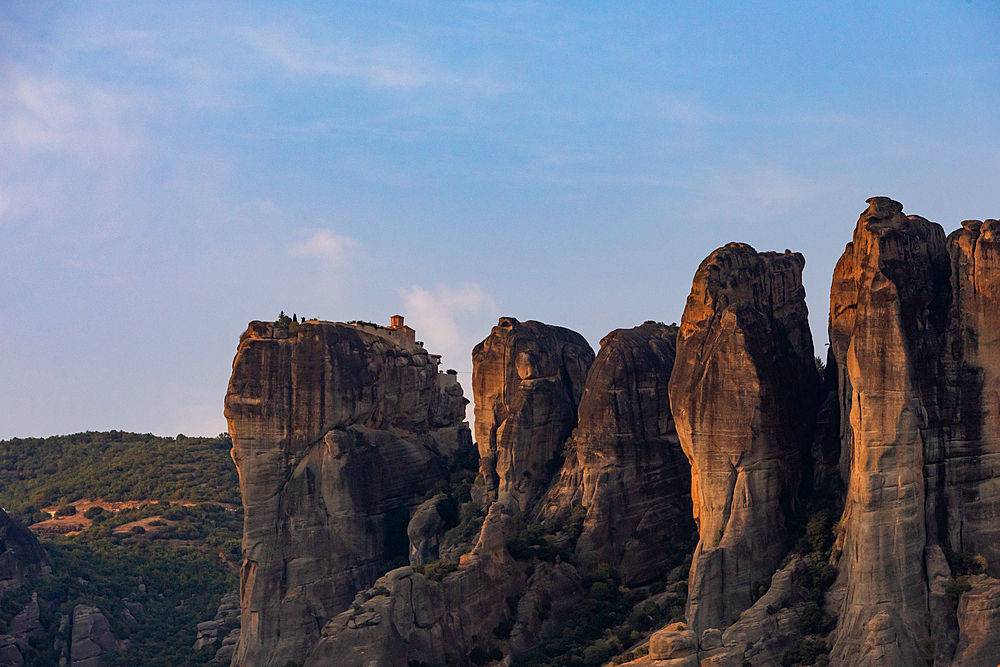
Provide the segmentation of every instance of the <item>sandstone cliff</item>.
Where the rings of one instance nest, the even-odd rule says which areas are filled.
[[[358,596],[352,609],[332,619],[322,628],[322,638],[308,655],[304,667],[404,667],[415,664],[459,664],[474,650],[484,651],[483,646],[491,642],[495,628],[512,614],[505,599],[520,593],[525,587],[524,570],[506,552],[504,545],[514,529],[512,514],[500,503],[493,503],[473,553],[463,556],[459,569],[436,581],[408,567],[395,569],[378,580],[372,589]]]
[[[232,662],[243,667],[278,666],[301,661],[320,638],[320,630],[394,563],[405,564],[409,548],[406,532],[410,511],[418,506],[429,489],[445,477],[449,456],[461,458],[472,445],[467,424],[462,423],[465,403],[454,377],[437,372],[437,361],[417,344],[350,325],[310,321],[293,331],[263,322],[251,322],[239,346],[225,403],[245,512],[241,582],[241,635]]]
[[[795,504],[800,485],[803,451],[810,451],[819,380],[816,370],[801,278],[804,259],[799,253],[757,253],[750,245],[732,243],[713,252],[697,269],[677,340],[677,355],[669,386],[670,401],[679,439],[691,463],[691,493],[699,538],[689,579],[688,620],[696,633],[727,626],[751,605],[753,589],[770,579],[786,551],[786,516]]]
[[[540,519],[565,521],[575,505],[588,508],[582,531],[576,546],[577,554],[613,564],[628,586],[664,577],[673,565],[665,545],[672,541],[685,539],[691,532],[690,468],[679,442],[670,409],[667,387],[674,363],[677,328],[650,322],[635,328],[614,330],[601,341],[601,349],[589,371],[579,410],[579,422],[559,476],[541,504]]]
[[[832,600],[840,613],[831,659],[837,665],[910,665],[929,656],[937,665],[972,664],[957,647],[981,646],[997,634],[982,637],[981,623],[959,623],[945,595],[945,584],[961,573],[950,571],[941,549],[967,556],[985,555],[993,573],[997,572],[1000,495],[1000,436],[997,431],[1000,358],[997,337],[998,254],[992,237],[998,223],[970,221],[946,239],[942,227],[917,216],[905,216],[900,203],[880,197],[870,199],[835,273],[831,295],[830,342],[839,367],[842,432],[841,471],[849,487],[842,521],[840,575]]]
[[[475,397],[476,439],[480,455],[480,472],[489,498],[509,500],[526,512],[548,484],[565,442],[577,425],[577,410],[584,388],[588,371],[594,360],[593,350],[582,336],[570,330],[533,321],[522,322],[510,317],[502,317],[487,338],[473,349],[473,386]]]

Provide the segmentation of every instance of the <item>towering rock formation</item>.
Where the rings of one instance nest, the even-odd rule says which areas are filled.
[[[594,360],[593,350],[582,336],[570,330],[533,321],[522,322],[510,317],[502,317],[486,339],[473,349],[473,386],[475,397],[476,439],[480,455],[480,472],[490,497],[512,501],[523,511],[527,511],[543,490],[554,470],[546,469],[556,460],[577,422],[577,410],[584,388],[588,371]]]
[[[846,589],[833,655],[847,664],[869,664],[880,634],[894,634],[898,658],[884,664],[916,664],[921,659],[920,644],[929,634],[929,605],[924,556],[926,542],[924,466],[925,452],[940,451],[943,392],[940,355],[947,322],[950,266],[942,227],[917,216],[903,216],[901,204],[885,198],[873,198],[859,220],[853,239],[835,269],[831,299],[831,343],[841,374],[842,423],[846,432],[842,447],[842,467],[847,477],[848,491],[842,523],[845,530],[840,570]]]
[[[840,538],[843,550],[836,596],[841,612],[831,657],[835,665],[913,665],[932,652],[937,664],[949,664],[959,638],[953,610],[944,597],[941,582],[951,576],[940,549],[984,555],[997,573],[1000,499],[1000,403],[1000,352],[997,329],[1000,257],[993,237],[999,223],[968,221],[946,240],[942,227],[917,216],[904,216],[900,203],[878,196],[871,199],[836,270],[831,295],[830,338],[840,371],[842,442],[841,471],[849,485]],[[976,622],[962,628],[961,646],[983,642]]]
[[[691,464],[693,506],[700,537],[690,575],[687,617],[696,632],[727,626],[751,605],[753,588],[771,579],[786,550],[785,517],[796,501],[801,477],[801,452],[810,449],[819,381],[814,359],[801,278],[804,258],[798,253],[758,253],[749,245],[732,243],[713,252],[698,268],[683,316],[669,392],[678,435]]]
[[[945,347],[944,368],[950,389],[949,404],[952,414],[945,431],[948,436],[948,447],[927,452],[925,473],[929,490],[928,521],[929,541],[944,545],[957,552],[974,553],[985,556],[991,576],[1000,577],[1000,419],[1000,222],[968,220],[947,238],[951,265],[951,303]]]
[[[579,408],[579,423],[562,471],[540,506],[542,519],[565,519],[572,507],[582,505],[588,509],[582,531],[577,543],[577,552],[615,565],[627,586],[664,576],[672,564],[664,543],[691,534],[690,468],[679,442],[670,409],[667,386],[674,364],[677,327],[650,322],[635,328],[614,330],[601,341],[601,349],[589,372]]]
[[[226,409],[245,512],[241,582],[241,634],[233,665],[281,667],[290,662],[300,663],[319,638],[322,626],[348,606],[357,591],[371,585],[390,565],[406,563],[409,547],[406,532],[410,512],[445,474],[448,454],[460,458],[472,445],[467,425],[463,423],[465,402],[454,376],[437,372],[438,360],[413,341],[412,330],[400,326],[388,329],[311,321],[289,328],[253,321],[240,342],[226,399]]]

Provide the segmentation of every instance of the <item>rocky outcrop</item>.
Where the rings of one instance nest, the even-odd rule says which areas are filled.
[[[472,447],[461,390],[453,376],[437,372],[438,361],[417,344],[392,335],[393,330],[314,321],[287,328],[264,322],[251,323],[239,346],[226,399],[226,410],[245,512],[241,582],[241,636],[232,662],[243,667],[278,666],[301,661],[320,638],[320,630],[395,562],[406,563],[409,547],[406,531],[411,512],[423,500],[427,491],[444,478],[450,457],[463,458]]]
[[[669,667],[697,667],[698,663],[697,655],[699,643],[696,634],[684,623],[679,622],[669,624],[659,631],[655,632],[650,638],[648,655],[651,660],[666,661]]]
[[[984,575],[970,577],[970,590],[962,595],[958,609],[958,620],[961,632],[954,661],[951,667],[993,667],[1000,662],[1000,581]]]
[[[849,486],[838,545],[844,550],[833,598],[840,614],[831,660],[836,665],[907,665],[927,656],[939,665],[975,663],[964,651],[980,643],[972,617],[957,620],[946,595],[950,572],[941,548],[961,554],[983,556],[992,573],[1000,572],[1000,527],[996,520],[1000,506],[1000,336],[996,324],[1000,311],[1000,253],[996,237],[1000,222],[967,221],[946,239],[940,225],[902,212],[902,205],[885,197],[871,198],[835,271],[831,296],[830,339],[839,370],[839,398],[842,428],[841,473]]]
[[[591,556],[614,565],[629,586],[665,576],[673,564],[665,544],[691,535],[690,466],[680,446],[671,412],[667,387],[674,364],[677,327],[650,322],[634,328],[614,330],[601,341],[601,349],[589,371],[578,412],[579,421],[574,437],[569,441],[566,463],[540,506],[540,519],[565,521],[572,507],[582,506],[588,510],[576,548],[579,556]]]
[[[925,439],[925,472],[928,490],[927,520],[929,541],[942,544],[957,552],[975,553],[984,556],[991,574],[1000,578],[1000,457],[1000,266],[1000,222],[967,220],[962,227],[948,236],[947,248],[951,266],[950,299],[942,365],[946,383],[950,390],[946,398],[948,417],[944,426],[945,438]]]
[[[0,600],[7,592],[15,590],[27,584],[30,578],[51,573],[51,565],[38,539],[23,525],[11,517],[4,511],[0,509]]]
[[[36,577],[48,576],[51,572],[50,562],[37,538],[19,522],[0,509],[0,601],[6,595],[29,584]],[[27,605],[11,619],[9,627],[0,627],[0,666],[19,666],[24,664],[24,653],[28,647],[29,638],[41,633],[40,612],[37,594],[33,592]]]
[[[584,388],[588,371],[594,360],[593,350],[582,336],[570,330],[533,321],[521,322],[511,317],[502,317],[487,338],[473,349],[473,388],[475,397],[476,439],[480,456],[480,472],[489,498],[510,500],[523,511],[529,510],[554,473],[565,442],[577,425],[577,410]]]
[[[749,245],[732,243],[715,251],[698,267],[677,340],[677,355],[669,386],[670,402],[680,442],[691,463],[691,495],[700,537],[690,575],[687,618],[695,632],[728,626],[751,604],[753,587],[769,580],[785,553],[785,517],[794,505],[799,490],[803,450],[810,450],[819,381],[816,370],[801,278],[804,258],[798,253],[758,253]]]
[[[78,604],[74,609],[72,623],[72,639],[70,649],[69,663],[70,667],[100,667],[102,654],[111,651],[121,648],[121,644],[111,632],[108,620],[98,608],[84,604]]]
[[[192,649],[197,650],[214,645],[225,628],[239,622],[240,613],[239,604],[239,594],[237,592],[224,595],[213,619],[201,622],[197,626],[197,637]],[[223,642],[228,635],[223,636]],[[216,660],[220,659],[217,654]]]
[[[438,559],[439,554],[440,540],[444,531],[445,521],[441,516],[438,510],[438,505],[446,501],[446,494],[438,494],[420,505],[413,514],[407,528],[407,533],[410,545],[409,556],[409,564],[414,567],[425,565]]]
[[[492,642],[496,628],[513,614],[505,598],[521,593],[525,585],[523,569],[506,552],[505,543],[515,532],[514,516],[502,503],[493,503],[475,548],[463,557],[457,570],[436,581],[408,567],[393,570],[380,579],[372,589],[358,596],[352,610],[342,613],[324,626],[321,640],[305,660],[305,667],[404,667],[415,664],[443,664],[460,663],[475,649],[482,651]]]
[[[834,661],[861,665],[865,654],[883,655],[882,641],[891,635],[900,655],[918,655],[920,642],[928,636],[928,595],[923,552],[926,544],[924,468],[924,451],[940,450],[941,402],[941,347],[947,323],[949,287],[949,259],[942,227],[917,216],[903,216],[901,204],[885,198],[873,198],[859,221],[853,239],[836,267],[831,294],[830,338],[840,373],[841,420],[844,427],[841,462],[848,486],[843,520],[843,557],[839,563],[845,591],[833,653]],[[895,659],[890,651],[884,659]]]

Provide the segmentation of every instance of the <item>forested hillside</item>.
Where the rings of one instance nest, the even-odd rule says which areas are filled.
[[[240,504],[237,472],[230,456],[231,442],[227,433],[214,438],[189,438],[182,435],[172,438],[116,431],[79,433],[72,435],[0,441],[0,503],[12,515],[28,525],[44,519],[39,513],[43,507],[68,504],[80,499],[115,501],[135,500],[206,501]]]
[[[0,605],[0,634],[7,632],[12,618],[31,601],[32,592],[38,595],[41,628],[24,653],[25,665],[56,665],[73,640],[69,620],[80,603],[96,607],[105,615],[121,648],[101,654],[101,665],[158,665],[164,667],[205,665],[214,658],[220,642],[195,651],[198,623],[212,619],[223,595],[236,589],[243,518],[236,471],[229,454],[229,436],[211,438],[163,437],[114,431],[105,433],[92,432],[46,438],[0,441],[0,504],[25,524],[34,524],[52,564],[52,575],[4,596]],[[36,522],[51,518],[45,507],[71,521],[67,534],[47,538]],[[220,631],[220,639],[239,623],[231,619]],[[134,501],[131,507],[120,507],[121,501]]]

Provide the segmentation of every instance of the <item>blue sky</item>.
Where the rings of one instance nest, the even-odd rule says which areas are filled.
[[[0,320],[0,439],[110,429],[211,436],[225,429],[222,405],[236,343],[249,320],[275,318],[279,311],[332,320],[386,320],[400,312],[447,367],[470,371],[470,351],[502,314],[566,326],[582,333],[595,348],[608,331],[646,321],[679,321],[695,269],[708,252],[733,240],[764,250],[792,249],[806,255],[805,280],[815,341],[824,350],[830,276],[868,196],[885,195],[951,231],[965,218],[1000,217],[1000,1],[623,3],[381,2],[377,3],[55,2],[0,0]]]

